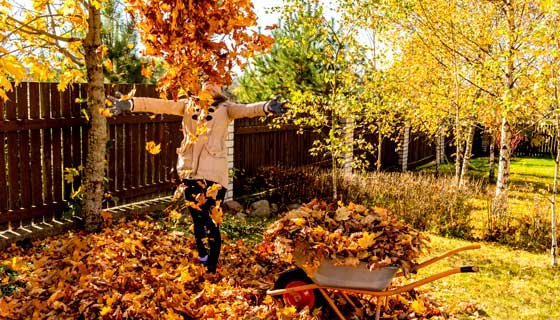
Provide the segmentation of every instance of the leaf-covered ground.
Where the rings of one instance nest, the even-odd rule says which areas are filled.
[[[205,274],[205,269],[197,263],[196,251],[193,237],[182,229],[172,228],[171,220],[168,216],[161,219],[137,219],[113,225],[96,234],[76,233],[67,233],[35,243],[30,248],[24,249],[15,245],[0,253],[0,283],[4,289],[0,298],[0,318],[11,319],[240,319],[328,319],[334,316],[328,307],[298,312],[292,307],[286,307],[278,300],[266,295],[266,290],[271,288],[278,274],[292,267],[284,263],[276,255],[259,251],[259,245],[251,249],[240,240],[225,241],[217,274]],[[415,291],[401,296],[391,296],[385,303],[384,314],[396,319],[433,318],[446,318],[446,308],[433,303],[426,295]],[[375,299],[368,296],[352,297],[361,309],[359,313],[338,298],[337,304],[349,318],[372,318],[375,308]]]

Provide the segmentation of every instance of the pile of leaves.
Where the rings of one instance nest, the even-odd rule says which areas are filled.
[[[5,319],[231,319],[328,319],[335,316],[328,307],[312,310],[306,309],[299,311],[266,294],[280,273],[294,267],[284,262],[282,257],[271,251],[267,241],[251,249],[242,240],[225,240],[217,274],[208,274],[197,262],[194,238],[188,231],[190,225],[185,225],[182,232],[176,223],[180,218],[165,214],[157,219],[139,218],[111,226],[96,234],[68,233],[46,239],[26,248],[15,245],[0,252],[0,263],[8,272],[0,273],[0,283],[19,283],[7,294],[0,295],[0,318]],[[446,316],[445,308],[437,305],[424,294],[413,290],[405,294],[388,297],[384,303],[383,314],[408,319]],[[360,318],[371,318],[375,313],[375,297],[351,295],[359,307]],[[355,310],[344,300],[335,298],[342,311],[351,317]]]
[[[397,266],[401,268],[405,275],[414,271],[415,261],[421,253],[424,246],[428,239],[419,232],[399,220],[386,209],[377,207],[369,209],[364,206],[351,203],[345,207],[341,202],[337,204],[328,204],[324,201],[315,200],[297,209],[291,211],[270,226],[265,234],[264,241],[273,245],[276,251],[281,256],[289,263],[294,261],[310,275],[314,274],[323,260],[327,258],[332,260],[335,265],[351,266],[356,267],[363,261],[370,270],[391,266]]]

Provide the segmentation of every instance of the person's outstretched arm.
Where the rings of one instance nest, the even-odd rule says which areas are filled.
[[[260,102],[248,104],[239,104],[232,102],[227,102],[228,115],[231,119],[235,119],[247,117],[252,117],[263,116],[269,114],[282,115],[286,111],[284,106],[288,101],[279,102],[276,98],[265,102]]]
[[[125,112],[148,112],[158,114],[169,114],[183,116],[188,104],[192,103],[192,100],[188,99],[184,99],[176,101],[159,99],[155,98],[136,97],[126,100],[120,99],[109,96],[107,98],[112,102],[112,106],[111,110],[114,115],[118,115]]]

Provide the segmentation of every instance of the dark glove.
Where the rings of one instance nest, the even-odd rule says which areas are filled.
[[[118,115],[131,110],[133,109],[133,103],[132,99],[126,100],[121,99],[121,95],[118,91],[116,94],[117,97],[109,96],[107,96],[107,98],[112,104],[112,108],[110,108],[110,110],[113,114],[114,115]]]
[[[279,97],[275,97],[264,104],[264,111],[268,113],[273,113],[280,116],[284,114],[287,109],[283,106],[288,103],[288,100],[280,101],[278,101]]]

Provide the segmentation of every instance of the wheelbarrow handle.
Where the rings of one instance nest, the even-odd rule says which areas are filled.
[[[478,272],[479,270],[480,269],[476,266],[463,266],[459,268],[461,273]]]

